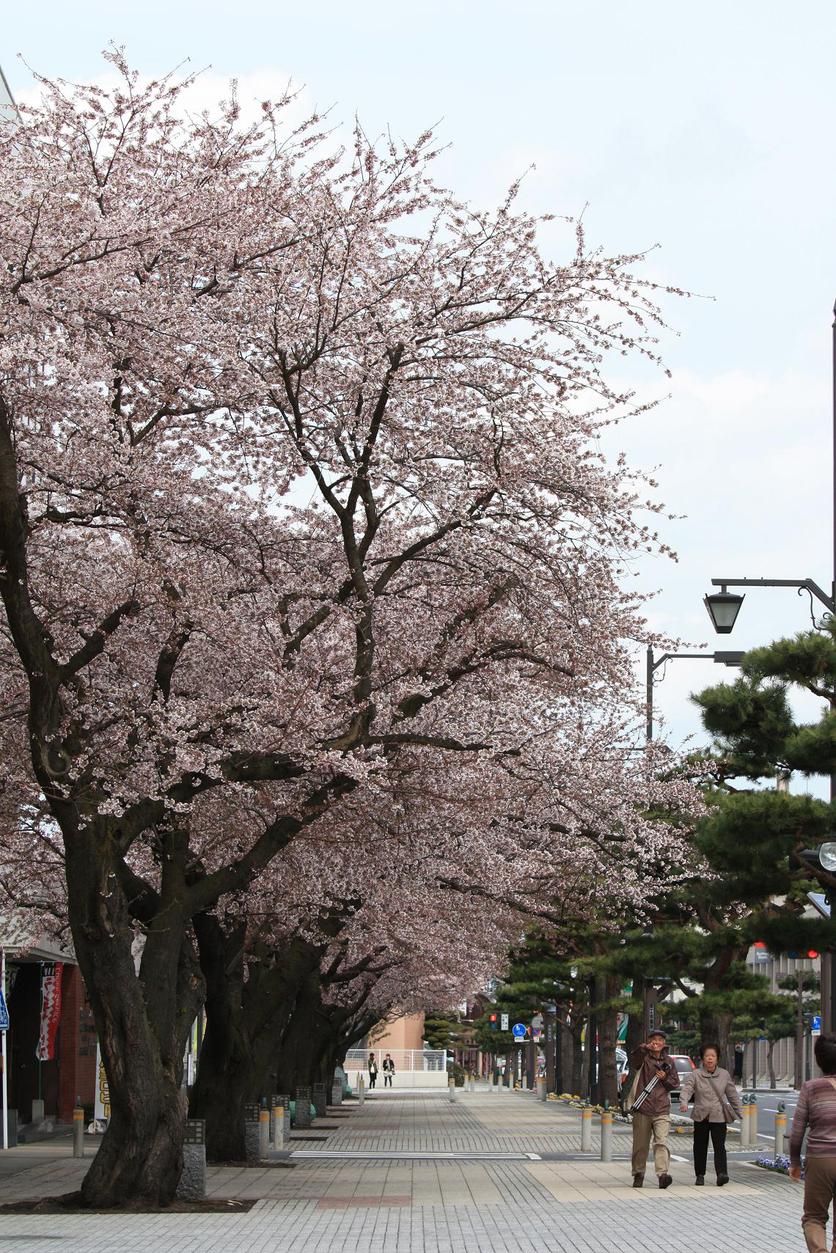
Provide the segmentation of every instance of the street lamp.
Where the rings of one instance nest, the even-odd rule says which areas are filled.
[[[732,631],[745,596],[727,592],[725,584],[722,591],[704,596],[704,603],[716,632],[720,634],[728,634]]]
[[[721,588],[720,592],[705,596],[704,602],[718,633],[729,634],[733,628],[743,597],[736,598],[727,592],[727,587],[795,587],[799,593],[805,591],[810,595],[811,605],[815,597],[825,608],[828,616],[836,617],[836,304],[832,329],[832,490],[832,573],[831,590],[829,596],[813,579],[711,579],[712,586]],[[836,1023],[836,953],[823,953],[822,990],[822,1014],[825,1030],[831,1031]],[[830,801],[836,801],[836,770],[830,776]],[[830,850],[825,856],[831,857],[836,871],[836,844],[822,846]],[[738,599],[739,603],[732,614],[731,599]],[[836,712],[836,700],[830,699],[831,712]],[[831,869],[821,860],[822,868]]]
[[[649,743],[653,737],[653,675],[666,661],[681,659],[695,659],[708,660],[729,666],[739,666],[744,655],[742,651],[719,651],[712,653],[672,653],[666,652],[655,658],[652,646],[648,646],[646,656],[646,738]],[[741,597],[736,599],[743,601]]]

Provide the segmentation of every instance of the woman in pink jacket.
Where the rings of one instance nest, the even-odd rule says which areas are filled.
[[[801,1151],[805,1133],[807,1137],[802,1225],[809,1253],[828,1253],[829,1246],[826,1240],[826,1224],[828,1220],[830,1204],[836,1189],[836,1034],[820,1035],[815,1044],[815,1059],[824,1076],[803,1083],[793,1119],[790,1142],[790,1177],[798,1181],[801,1176]]]

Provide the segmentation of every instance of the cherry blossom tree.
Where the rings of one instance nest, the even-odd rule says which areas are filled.
[[[608,355],[654,353],[655,291],[634,274],[642,259],[589,251],[580,231],[566,263],[549,263],[537,248],[538,223],[507,200],[491,213],[469,208],[432,181],[432,137],[407,145],[369,142],[358,130],[348,151],[328,151],[316,117],[295,130],[283,125],[282,105],[265,104],[259,123],[243,125],[234,99],[212,117],[183,117],[175,78],[144,84],[115,53],[119,84],[112,89],[43,82],[43,104],[0,132],[0,589],[5,613],[1,681],[12,718],[1,726],[15,789],[33,788],[61,833],[69,920],[111,1086],[112,1122],[82,1187],[82,1201],[100,1206],[166,1203],[179,1176],[184,1108],[181,1085],[184,1038],[205,991],[191,921],[242,901],[255,880],[318,823],[338,833],[340,808],[428,761],[464,799],[478,780],[483,801],[455,829],[475,860],[491,858],[495,800],[530,747],[555,739],[554,770],[571,757],[579,728],[605,725],[632,685],[629,641],[645,637],[640,600],[620,587],[631,554],[658,545],[643,481],[598,453],[597,434],[636,405],[605,382]],[[626,863],[650,777],[636,772],[632,806],[609,774],[585,780],[589,811],[618,803]],[[549,804],[529,777],[541,814],[531,829],[508,809],[501,839],[543,840]],[[551,832],[569,840],[580,822],[558,805]],[[589,855],[582,883],[592,895],[596,869]]]

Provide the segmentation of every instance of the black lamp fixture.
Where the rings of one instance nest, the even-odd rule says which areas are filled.
[[[732,631],[744,599],[743,595],[728,592],[724,584],[719,592],[714,592],[704,597],[704,603],[715,630],[718,634],[728,634]]]

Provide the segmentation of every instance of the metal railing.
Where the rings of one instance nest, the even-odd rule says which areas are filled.
[[[382,1072],[382,1063],[387,1054],[393,1059],[396,1073],[442,1071],[446,1070],[447,1056],[444,1050],[423,1050],[393,1049],[389,1050],[369,1049],[349,1049],[344,1065],[346,1070],[367,1070],[369,1055],[373,1052],[380,1072]]]

